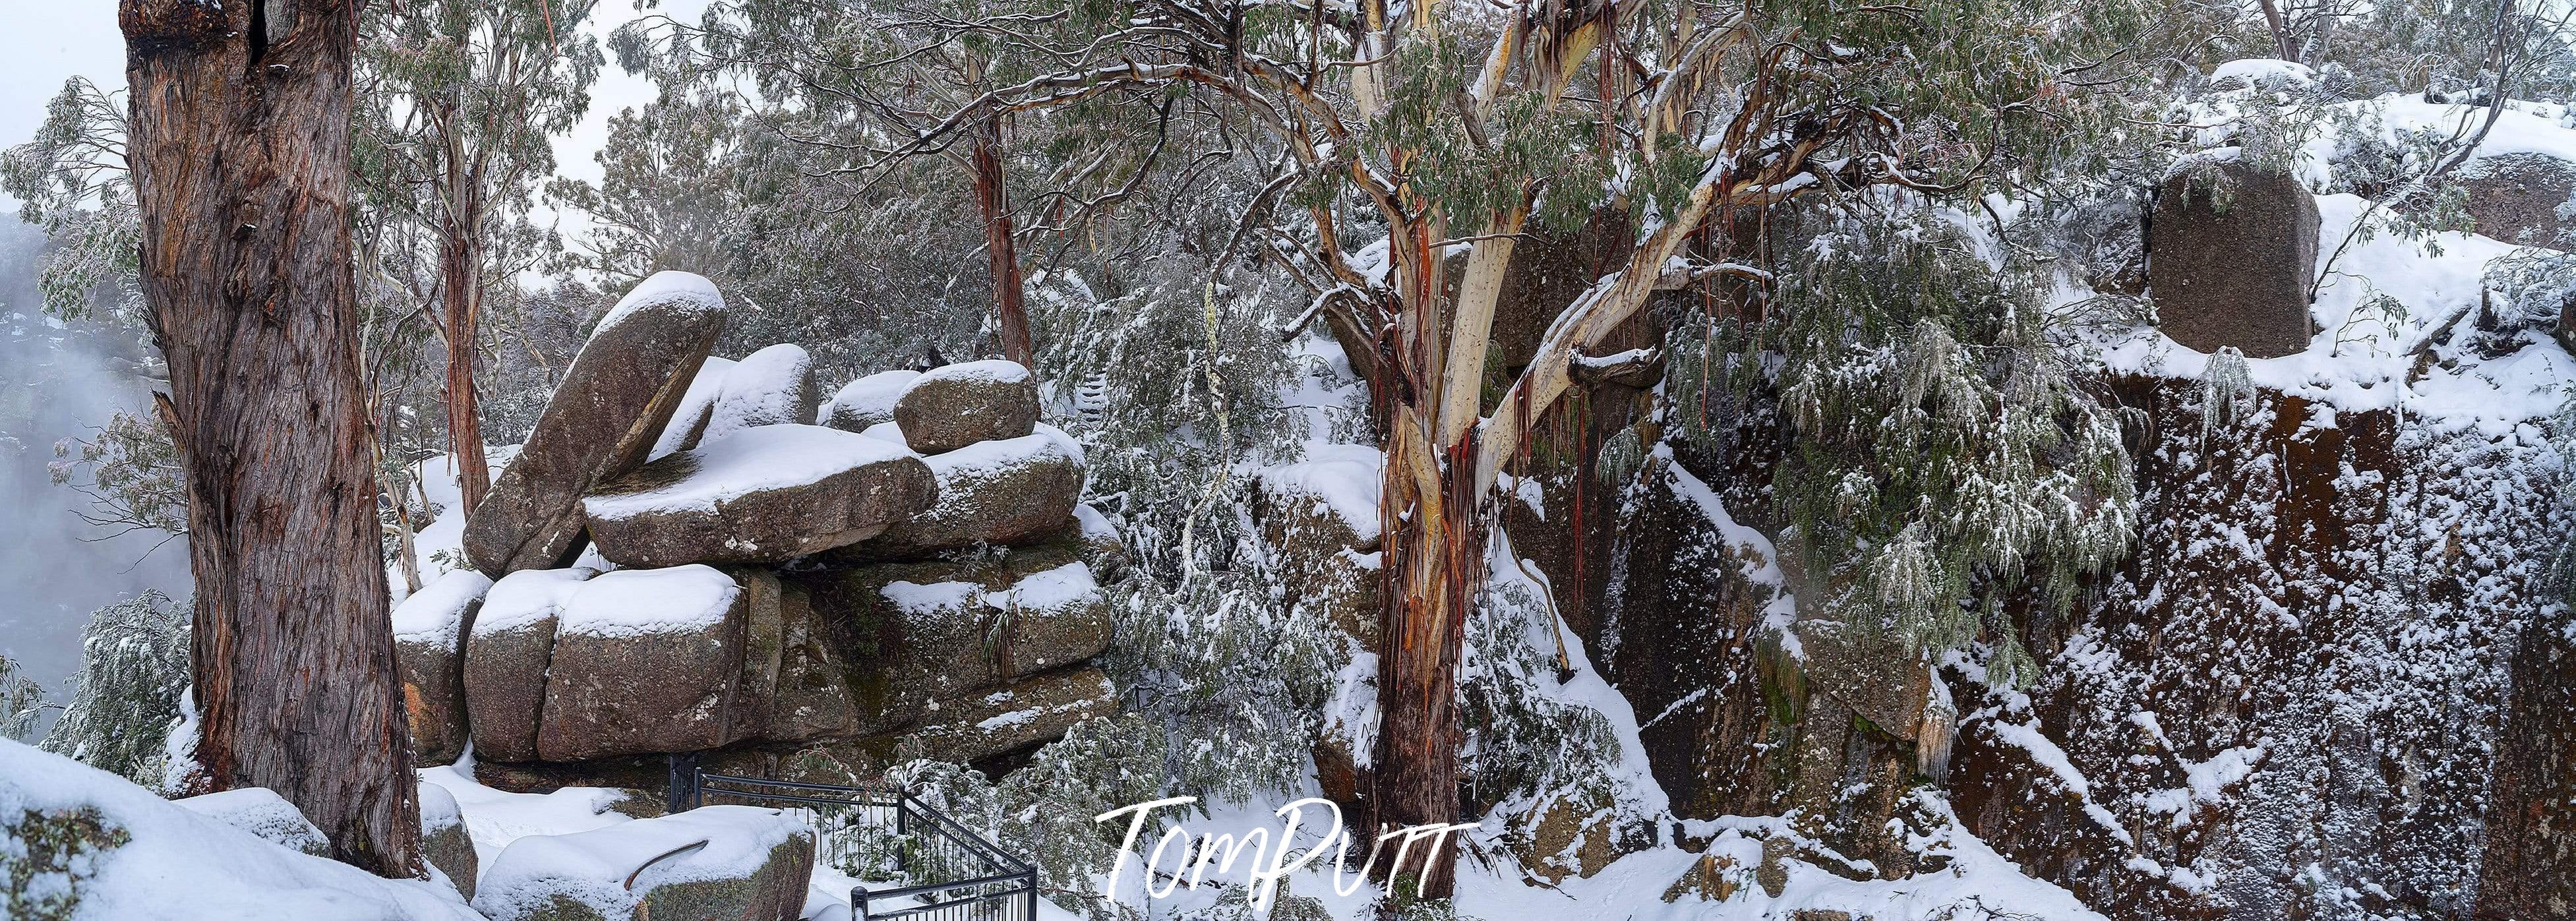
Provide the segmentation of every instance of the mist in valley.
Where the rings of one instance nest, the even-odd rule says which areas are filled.
[[[78,513],[90,508],[90,499],[70,486],[54,484],[50,473],[59,442],[90,436],[118,410],[146,411],[151,397],[142,361],[149,353],[139,334],[94,322],[64,323],[46,315],[37,283],[45,239],[39,230],[0,216],[0,653],[14,660],[56,700],[66,699],[78,664],[80,635],[91,611],[151,587],[179,599],[188,593],[187,553],[183,541],[157,531],[125,533],[88,523]]]

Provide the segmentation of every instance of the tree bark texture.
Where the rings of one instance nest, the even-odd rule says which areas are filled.
[[[189,546],[196,593],[192,655],[200,728],[196,756],[212,788],[270,787],[322,828],[343,860],[384,875],[418,875],[416,791],[397,692],[359,351],[348,206],[351,57],[361,0],[121,0],[119,16],[128,43],[133,163],[141,214],[142,285],[170,371],[170,398],[189,488]]]
[[[479,402],[475,382],[475,351],[479,341],[481,252],[474,231],[480,217],[469,215],[463,218],[451,217],[441,233],[440,251],[441,287],[446,332],[446,420],[464,511],[470,515],[490,489],[491,476],[480,430]]]
[[[1000,154],[1000,117],[988,116],[975,141],[972,156],[975,192],[986,223],[987,246],[1000,342],[1005,358],[1035,369],[1033,342],[1025,309],[1022,277],[1015,249],[1014,223],[1009,213]]]

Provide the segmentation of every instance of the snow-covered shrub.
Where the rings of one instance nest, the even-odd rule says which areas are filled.
[[[71,702],[40,744],[41,749],[67,756],[150,788],[161,785],[167,768],[167,742],[183,715],[183,695],[192,679],[190,659],[191,604],[174,601],[154,590],[98,609],[83,635],[81,669],[75,677]]]
[[[1800,262],[1781,275],[1768,318],[1754,326],[1676,324],[1674,348],[1681,437],[1714,447],[1726,417],[1686,405],[1724,401],[1723,390],[1748,406],[1772,393],[1795,441],[1773,474],[1785,562],[1812,586],[1801,594],[1802,615],[1842,622],[1864,632],[1896,629],[1914,645],[1938,653],[1984,638],[2002,664],[2028,662],[2002,609],[2005,597],[2029,587],[2058,610],[2073,601],[2081,579],[2122,559],[2133,536],[2137,501],[2116,412],[2088,391],[2077,345],[2024,280],[2039,273],[2008,258],[1991,263],[1960,229],[1922,211],[1898,211],[1891,220],[1827,214],[1825,228]],[[2008,683],[2028,677],[2009,667],[1987,669],[1990,680]]]
[[[42,712],[43,698],[42,689],[37,683],[20,673],[18,665],[5,655],[0,655],[0,739],[26,740]]]

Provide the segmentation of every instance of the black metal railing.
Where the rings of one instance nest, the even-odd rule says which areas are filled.
[[[675,812],[703,805],[752,805],[792,810],[816,829],[818,861],[860,881],[849,895],[854,919],[906,919],[910,921],[1037,921],[1037,873],[1033,864],[1013,856],[988,839],[938,812],[899,786],[859,787],[803,783],[708,773],[675,757],[672,765],[670,803]]]

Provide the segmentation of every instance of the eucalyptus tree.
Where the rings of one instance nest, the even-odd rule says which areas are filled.
[[[2034,179],[2120,124],[2151,12],[2145,3],[1995,0],[1869,5],[1820,2],[1451,3],[1366,0],[1356,5],[1098,1],[996,13],[935,3],[899,5],[911,20],[945,29],[896,55],[980,42],[1015,72],[872,141],[857,174],[967,143],[992,119],[1111,109],[1138,125],[1172,100],[1216,116],[1270,167],[1217,250],[1220,268],[1253,259],[1296,280],[1312,298],[1283,334],[1321,322],[1367,380],[1384,416],[1382,502],[1386,578],[1373,801],[1381,824],[1416,825],[1457,819],[1458,720],[1456,684],[1464,622],[1479,598],[1498,472],[1522,451],[1533,423],[1582,379],[1649,356],[1592,354],[1660,294],[1728,279],[1761,284],[1772,275],[1711,230],[1811,197],[1856,201],[1871,187],[1974,207],[1975,196]],[[1527,366],[1489,380],[1494,315],[1524,236],[1601,219],[1628,229],[1606,271],[1568,300],[1540,308],[1554,318]],[[1102,151],[1152,142],[1074,137]]]
[[[142,297],[171,376],[165,414],[185,469],[190,561],[195,590],[191,656],[198,713],[194,758],[208,789],[266,786],[294,804],[327,835],[336,857],[381,875],[410,876],[420,872],[415,783],[395,675],[365,399],[359,368],[349,202],[352,72],[362,0],[205,4],[187,0],[123,0],[118,16],[127,44],[131,108],[128,147],[138,211]]]
[[[367,207],[390,228],[366,266],[438,305],[433,318],[446,350],[445,417],[467,511],[475,507],[490,487],[475,372],[487,296],[534,263],[529,246],[543,239],[524,224],[540,187],[556,168],[551,140],[581,121],[602,61],[598,43],[581,29],[596,0],[411,0],[377,7],[366,19],[359,60],[362,107],[357,128],[356,167]]]
[[[46,310],[65,319],[78,319],[106,305],[108,316],[129,329],[142,330],[147,320],[136,280],[139,224],[126,148],[126,113],[121,91],[106,90],[84,77],[71,77],[51,101],[35,136],[0,153],[0,190],[20,201],[20,220],[41,228],[58,245],[44,256],[40,284]]]

